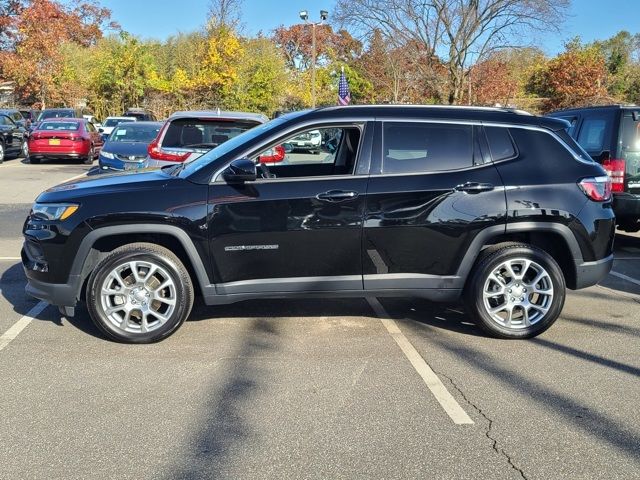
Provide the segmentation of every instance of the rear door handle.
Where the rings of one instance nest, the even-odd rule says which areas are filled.
[[[464,192],[472,194],[494,190],[494,185],[488,183],[468,182],[461,185],[458,185],[455,190]]]
[[[358,197],[358,192],[352,191],[333,190],[318,194],[316,197],[319,200],[327,202],[340,202],[354,199]]]

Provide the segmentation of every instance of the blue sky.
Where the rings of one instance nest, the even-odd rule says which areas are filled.
[[[102,0],[101,3],[112,10],[114,20],[118,21],[125,30],[144,38],[163,39],[180,31],[185,32],[191,31],[204,24],[209,0],[174,0],[170,2],[166,0]],[[549,54],[554,54],[561,50],[564,42],[578,34],[585,41],[608,38],[621,30],[627,30],[633,33],[640,32],[640,0],[573,0],[570,16],[563,27],[561,34],[531,40]],[[312,21],[318,19],[320,9],[327,9],[330,13],[335,0],[283,0],[279,1],[259,0],[244,0],[243,22],[247,33],[254,34],[261,30],[267,34],[280,24],[289,25],[299,22],[298,11],[306,9],[310,12]]]

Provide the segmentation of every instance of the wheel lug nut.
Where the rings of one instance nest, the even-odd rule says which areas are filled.
[[[508,292],[511,293],[512,293],[512,289],[509,289]]]
[[[524,297],[522,297],[521,296],[520,301],[524,301]]]
[[[514,300],[515,302],[515,298],[512,297],[510,300],[513,302]]]

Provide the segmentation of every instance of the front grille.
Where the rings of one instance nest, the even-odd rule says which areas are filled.
[[[145,155],[141,156],[136,156],[122,155],[116,154],[115,157],[119,160],[126,162],[140,162],[144,161],[146,157]]]

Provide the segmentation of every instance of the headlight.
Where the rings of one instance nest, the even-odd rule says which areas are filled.
[[[113,159],[115,158],[113,153],[105,151],[101,151],[100,154],[105,158],[109,159]]]
[[[40,219],[52,221],[53,220],[64,220],[68,218],[78,210],[79,205],[75,204],[36,204],[33,205],[31,212],[33,216]]]

